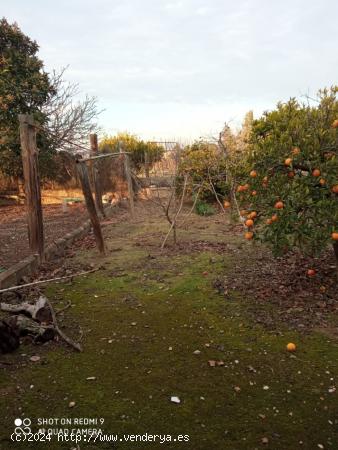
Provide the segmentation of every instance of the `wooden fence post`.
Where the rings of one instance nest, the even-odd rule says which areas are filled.
[[[123,158],[124,156],[124,169],[128,187],[128,192],[130,208],[131,217],[133,218],[135,217],[134,200],[134,192],[132,182],[131,172],[129,155],[125,153],[124,152]],[[122,152],[123,151],[121,146],[119,145],[120,152]]]
[[[102,191],[100,175],[99,166],[98,168],[99,161],[92,161],[92,174],[93,184],[95,196],[95,203],[97,211],[101,213],[104,218],[105,216],[104,208],[102,201]],[[98,143],[97,134],[90,134],[90,147],[91,149],[90,156],[97,156],[98,152]]]
[[[144,154],[145,158],[145,161],[144,159],[145,167],[145,176],[148,180],[150,178],[149,161],[149,154],[147,150],[146,149]]]
[[[100,223],[91,191],[90,182],[89,180],[88,169],[85,163],[80,160],[77,163],[77,167],[79,178],[81,183],[82,189],[90,219],[92,224],[95,237],[98,249],[101,254],[105,254],[105,249],[103,237]]]
[[[19,114],[19,122],[21,149],[21,153],[23,165],[24,184],[25,194],[25,200],[27,211],[29,245],[32,252],[39,254],[41,260],[44,260],[44,240],[43,221],[41,199],[40,182],[38,168],[38,152],[36,144],[36,131],[34,119],[31,115]]]

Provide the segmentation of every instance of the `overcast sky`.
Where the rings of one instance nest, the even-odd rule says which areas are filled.
[[[44,60],[47,71],[70,65],[66,75],[69,80],[78,82],[82,91],[97,96],[101,108],[105,109],[101,116],[101,123],[108,132],[127,130],[146,138],[180,138],[190,139],[219,131],[226,120],[237,127],[246,111],[253,109],[256,116],[264,110],[273,108],[277,101],[308,93],[314,94],[318,89],[338,83],[338,0],[332,0],[138,0],[59,0],[55,2],[44,0],[1,0],[0,14],[10,21],[16,21],[23,31],[40,44],[40,57]]]

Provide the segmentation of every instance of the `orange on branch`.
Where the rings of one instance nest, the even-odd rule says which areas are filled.
[[[224,201],[223,206],[225,208],[229,208],[231,205],[229,201]]]
[[[331,235],[331,236],[334,241],[338,241],[338,232],[333,232]]]
[[[293,178],[295,175],[294,171],[290,171],[289,173],[288,171],[288,176],[289,178]]]
[[[278,201],[276,202],[274,207],[277,209],[283,209],[284,207],[284,203],[282,201]]]
[[[290,166],[292,163],[292,158],[288,158],[286,159],[285,159],[284,163],[286,166]]]
[[[315,269],[308,269],[307,271],[307,275],[310,277],[314,277],[316,274],[316,273]]]
[[[300,152],[300,148],[298,147],[294,147],[292,150],[292,154],[294,155],[298,155]]]
[[[333,121],[332,126],[334,128],[338,128],[338,119],[337,119]]]
[[[245,223],[245,225],[249,228],[253,226],[254,225],[254,221],[251,219],[247,219]]]
[[[275,214],[271,217],[271,221],[274,222],[278,221],[278,217],[277,214]]]
[[[257,195],[257,191],[255,190],[251,192],[252,197],[253,196],[256,196]]]
[[[333,187],[332,185],[331,191],[334,193],[338,194],[338,185],[334,185]]]
[[[257,172],[254,170],[253,169],[250,173],[250,177],[254,178],[257,177]]]
[[[253,219],[257,217],[257,212],[255,211],[251,211],[253,212],[249,213],[247,217],[249,218],[247,219]]]
[[[321,174],[320,170],[319,169],[315,169],[312,171],[312,175],[315,177],[319,177]]]
[[[271,218],[269,218],[266,220],[266,224],[268,225],[271,225],[273,222]]]
[[[326,184],[326,180],[322,178],[319,180],[319,184],[323,186],[324,185]]]
[[[247,232],[246,232],[244,236],[245,236],[245,239],[250,240],[254,239],[253,238],[253,232],[249,231]]]

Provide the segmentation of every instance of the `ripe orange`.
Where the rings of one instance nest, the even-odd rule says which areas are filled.
[[[310,278],[311,277],[315,276],[316,273],[315,269],[309,269],[307,270],[307,274]]]
[[[257,217],[257,213],[256,211],[252,211],[247,217],[250,219],[253,219]]]
[[[337,119],[333,121],[332,126],[334,128],[338,128],[338,119]]]
[[[294,352],[296,349],[296,345],[293,343],[288,343],[286,347],[287,349],[287,351],[292,352]]]
[[[229,201],[224,201],[223,206],[225,208],[229,208],[231,205]]]
[[[252,197],[253,196],[256,196],[257,194],[257,190],[256,192],[255,190],[251,192]]]
[[[271,225],[273,221],[271,220],[273,219],[269,218],[266,220],[266,224],[269,225]]]
[[[247,232],[246,232],[244,236],[245,236],[245,239],[250,240],[253,238],[253,232],[249,231]]]
[[[254,221],[251,219],[247,219],[245,223],[245,225],[249,228],[253,226],[254,225]]]
[[[254,170],[253,169],[250,173],[250,177],[254,178],[257,177],[257,172]]]
[[[278,221],[278,217],[277,214],[275,214],[271,217],[271,221],[274,222]]]
[[[324,185],[326,184],[326,180],[322,178],[319,180],[319,184],[323,186]]]
[[[237,189],[238,192],[243,192],[247,190],[248,190],[249,186],[248,184],[244,185],[239,185]]]
[[[290,166],[292,163],[292,158],[288,158],[286,159],[285,159],[284,163],[286,166]]]
[[[334,241],[338,241],[338,232],[333,232],[331,235],[331,236]]]
[[[284,203],[281,201],[279,201],[275,203],[275,208],[278,209],[283,209],[284,207]]]
[[[315,169],[312,171],[312,175],[315,177],[319,177],[321,174],[320,170],[319,169]]]
[[[292,154],[295,155],[299,154],[300,152],[300,148],[298,147],[294,147],[292,151]]]
[[[293,178],[295,175],[296,174],[292,171],[290,171],[289,173],[288,171],[288,176],[289,178]]]
[[[247,213],[247,211],[245,210],[241,210],[240,213],[241,216],[245,216]]]
[[[334,193],[338,194],[338,185],[334,185],[333,187],[332,185],[331,191]]]

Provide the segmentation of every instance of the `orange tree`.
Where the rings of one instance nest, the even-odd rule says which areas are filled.
[[[127,133],[120,133],[115,136],[105,136],[100,142],[99,148],[102,153],[119,152],[120,145],[123,151],[129,152],[133,167],[136,171],[140,171],[144,167],[147,153],[149,166],[150,168],[157,162],[161,160],[164,154],[164,148],[156,143],[143,141],[141,140],[135,135]]]
[[[240,182],[237,188],[237,195],[241,205],[247,210],[245,238],[271,243],[275,255],[284,253],[296,247],[306,254],[318,254],[332,243],[338,261],[338,106],[337,97],[338,87],[319,91],[316,102],[311,104],[302,104],[293,99],[286,103],[279,103],[276,109],[266,113],[258,120],[254,121],[251,136],[251,151],[245,163],[247,170],[245,175],[241,172],[237,176]]]
[[[223,200],[227,197],[229,190],[226,180],[226,160],[224,155],[216,144],[211,143],[204,141],[197,141],[190,145],[185,147],[180,155],[178,169],[178,178],[183,179],[183,173],[189,173],[190,177],[190,183],[188,189],[192,194],[197,186],[200,191],[199,198],[206,201],[215,200],[215,196],[211,186],[211,182],[216,192],[218,197]]]

